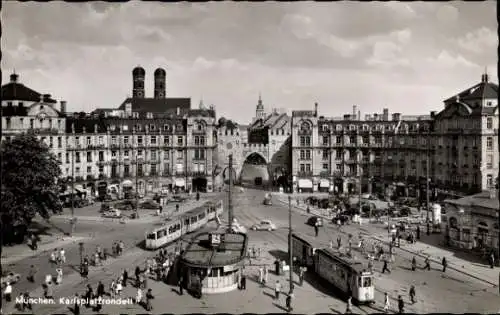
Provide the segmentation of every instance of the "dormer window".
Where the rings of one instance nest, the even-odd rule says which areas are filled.
[[[487,106],[492,106],[492,102],[491,101],[487,101],[486,105],[487,103]]]
[[[165,124],[164,126],[164,130],[167,131],[169,130],[169,125]]]
[[[303,131],[308,131],[310,130],[310,126],[309,123],[305,122],[304,121],[301,125],[300,129]]]
[[[153,131],[155,130],[155,125],[153,124],[150,125],[150,130]]]
[[[115,131],[116,130],[116,126],[115,125],[111,125],[110,128],[111,131]]]
[[[44,105],[40,105],[40,110],[43,110],[44,109]]]

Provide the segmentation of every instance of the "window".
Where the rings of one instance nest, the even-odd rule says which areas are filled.
[[[87,166],[87,172],[89,175],[92,171],[92,167],[91,166]]]
[[[103,136],[99,136],[98,139],[98,144],[100,145],[104,145],[104,137]]]
[[[156,164],[152,164],[150,169],[151,171],[151,175],[155,175],[157,172],[156,168]]]
[[[124,165],[124,176],[127,177],[129,176],[130,172],[130,166],[128,165]]]
[[[86,161],[88,162],[92,162],[92,152],[87,152],[86,157]]]
[[[170,172],[170,167],[169,163],[164,163],[164,173],[169,174]]]
[[[300,159],[303,160],[305,159],[305,150],[300,150]]]
[[[68,153],[66,153],[66,163],[70,163],[70,154]]]
[[[350,144],[356,144],[356,136],[350,136],[350,141],[349,139]]]
[[[116,145],[117,143],[117,137],[116,136],[112,136],[111,139],[111,143],[112,145]]]
[[[151,143],[152,145],[156,145],[157,143],[157,137],[155,136],[151,136]]]
[[[75,161],[75,163],[80,163],[80,152],[76,152]]]
[[[49,147],[52,148],[53,148],[53,137],[49,137],[49,144],[50,142]]]
[[[322,156],[323,160],[327,160],[329,158],[329,154],[328,150],[323,150],[322,152]]]
[[[305,164],[306,170],[306,172],[310,172],[311,170],[311,164]]]
[[[57,144],[58,148],[62,148],[62,137],[58,137],[57,140]]]
[[[494,187],[493,179],[493,175],[492,174],[488,174],[487,177],[487,188],[491,188]]]
[[[138,164],[137,167],[137,174],[138,176],[142,176],[143,172],[143,166],[142,164]]]
[[[30,129],[33,129],[34,127],[34,119],[30,119]]]
[[[487,161],[486,163],[487,169],[492,169],[493,167],[493,156],[492,154],[488,154],[487,157]]]
[[[362,139],[362,143],[364,144],[368,144],[370,143],[369,138],[368,136],[363,136]]]
[[[165,150],[164,153],[164,160],[169,160],[169,151]]]
[[[77,135],[77,137],[75,137],[75,144],[78,148],[80,145],[80,139]]]
[[[336,164],[336,169],[337,171],[341,171],[342,169],[342,164]]]
[[[488,116],[486,125],[487,129],[492,129],[493,127],[493,120],[490,116],[489,118]]]
[[[58,153],[58,161],[62,163],[62,153]]]
[[[117,154],[117,151],[115,150],[114,149],[111,153],[112,158],[116,158]]]
[[[336,144],[341,144],[342,142],[342,137],[340,136],[336,136]]]
[[[493,150],[493,137],[487,137],[486,146],[487,150]]]
[[[309,146],[311,145],[310,136],[301,136],[300,139],[300,146]]]
[[[138,150],[137,152],[137,156],[142,156],[143,155],[143,151],[142,150]]]
[[[103,151],[99,151],[98,154],[99,161],[102,162],[104,161],[104,153]]]
[[[129,136],[124,136],[124,140],[123,141],[125,145],[129,144]]]
[[[182,159],[183,157],[183,151],[181,150],[177,150],[177,159]]]
[[[183,144],[183,138],[182,136],[178,136],[177,139],[177,144],[178,146],[182,146]]]
[[[328,164],[327,163],[323,163],[322,165],[322,169],[324,170],[328,170]]]
[[[306,150],[305,154],[306,152],[306,160],[310,160],[311,158],[311,150]]]
[[[129,157],[129,151],[127,150],[125,151],[124,152],[124,157],[127,158]]]
[[[87,136],[89,137],[86,137],[86,139],[87,145],[91,145],[91,137]]]
[[[324,146],[328,146],[329,144],[329,137],[327,136],[323,136],[323,144]]]
[[[195,149],[194,154],[194,158],[197,160],[203,160],[205,157],[205,150],[201,149]]]
[[[138,145],[142,145],[143,143],[143,137],[141,136],[139,136],[138,135],[137,140]]]
[[[303,172],[305,171],[305,164],[300,164],[300,171]]]
[[[157,159],[157,152],[156,150],[152,150],[151,153],[151,160],[156,161]]]
[[[8,116],[6,119],[6,128],[9,129],[11,128],[11,120]]]
[[[80,167],[76,167],[75,170],[75,172],[78,176],[80,172]]]
[[[336,153],[336,158],[337,160],[341,160],[343,157],[343,152],[341,150],[337,150]]]
[[[169,136],[165,136],[164,139],[164,145],[169,146],[170,144],[170,138]]]

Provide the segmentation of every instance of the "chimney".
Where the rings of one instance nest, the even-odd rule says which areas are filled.
[[[361,111],[358,110],[358,113],[357,120],[361,121]]]
[[[180,107],[177,107],[176,111],[176,115],[178,115],[179,117],[180,113]]]
[[[14,73],[10,75],[10,82],[13,83],[17,83],[18,79],[19,76],[15,73]]]
[[[379,119],[379,114],[375,113],[373,115],[373,120],[378,121]]]
[[[382,120],[387,121],[389,121],[389,112],[388,108],[384,108],[383,111]]]
[[[315,114],[313,115],[317,116],[318,114],[318,103],[316,102],[314,106],[314,107]]]
[[[436,111],[431,111],[430,113],[430,117],[433,119],[436,115]]]
[[[42,102],[48,102],[51,96],[50,94],[43,94],[42,97]]]
[[[353,105],[352,118],[353,120],[357,120],[356,119],[357,106],[355,105]]]
[[[370,114],[365,114],[365,121],[370,121],[371,119],[371,118]]]
[[[401,117],[401,113],[393,113],[392,116],[392,120],[395,121],[400,121]]]
[[[64,114],[66,113],[66,101],[60,101],[60,112]]]
[[[349,121],[351,119],[351,115],[350,114],[346,114],[343,116],[344,120]]]
[[[481,80],[481,82],[484,83],[488,83],[489,77],[488,79],[488,75],[486,72],[482,75]]]

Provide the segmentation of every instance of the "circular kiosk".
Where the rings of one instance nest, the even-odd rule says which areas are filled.
[[[183,252],[181,256],[180,264],[185,286],[188,291],[198,291],[201,287],[201,293],[211,294],[228,292],[238,288],[238,280],[247,250],[248,239],[246,234],[240,233],[230,233],[209,232],[196,235]]]

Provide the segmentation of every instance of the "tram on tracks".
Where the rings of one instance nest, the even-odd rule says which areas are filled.
[[[198,208],[191,210],[172,219],[160,227],[155,228],[145,233],[145,248],[151,250],[155,250],[172,243],[186,234],[191,233],[203,227],[211,220],[213,220],[218,216],[223,213],[223,204],[222,200],[215,202],[208,202]]]

